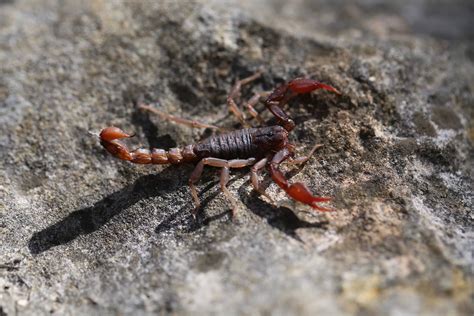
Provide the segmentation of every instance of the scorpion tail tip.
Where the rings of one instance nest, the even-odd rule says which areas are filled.
[[[126,133],[122,130],[116,127],[107,127],[101,131],[99,136],[101,140],[106,141],[111,141],[117,139],[133,137],[134,135],[135,134],[130,134],[132,135]]]

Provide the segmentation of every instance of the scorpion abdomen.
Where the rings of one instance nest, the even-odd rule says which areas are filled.
[[[287,145],[287,138],[288,134],[286,130],[279,125],[260,128],[251,128],[239,130],[225,134],[217,135],[195,145],[193,149],[197,157],[201,158],[212,157],[224,159],[264,158],[268,153],[277,151]]]

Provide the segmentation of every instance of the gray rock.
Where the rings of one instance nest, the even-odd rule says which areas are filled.
[[[382,315],[470,315],[474,314],[473,159],[474,49],[473,4],[469,1],[412,1],[408,4],[376,1],[265,1],[240,3],[236,1],[133,1],[28,1],[0,1],[0,315],[163,314]],[[334,196],[334,213],[315,213],[289,200],[271,181],[265,180],[267,191],[280,205],[274,205],[251,191],[245,171],[234,171],[230,191],[238,197],[240,208],[236,221],[229,219],[229,204],[219,192],[216,170],[208,169],[199,185],[205,207],[195,222],[189,213],[193,206],[186,182],[193,166],[137,166],[111,158],[88,133],[113,124],[137,133],[131,144],[167,148],[197,141],[209,135],[209,131],[187,129],[136,110],[139,99],[178,115],[231,128],[237,125],[225,106],[226,94],[235,81],[263,68],[264,76],[242,92],[244,99],[294,77],[307,75],[340,88],[342,97],[323,92],[297,98],[288,109],[298,124],[291,137],[302,154],[317,142],[325,145],[301,171],[290,173],[321,195]]]

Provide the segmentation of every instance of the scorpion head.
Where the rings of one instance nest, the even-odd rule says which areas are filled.
[[[258,146],[261,152],[275,152],[279,150],[288,146],[288,131],[281,126],[276,125],[257,129],[252,135],[252,141],[254,145]]]

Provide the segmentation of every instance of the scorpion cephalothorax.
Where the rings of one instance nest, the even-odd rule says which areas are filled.
[[[271,199],[260,187],[257,173],[267,165],[271,176],[275,183],[294,199],[320,211],[328,211],[332,210],[317,205],[321,202],[330,201],[329,197],[315,197],[303,183],[298,183],[289,184],[279,167],[281,163],[290,158],[293,163],[305,163],[319,146],[315,146],[307,157],[294,158],[294,146],[289,143],[288,134],[295,126],[294,121],[281,109],[290,99],[299,94],[309,93],[317,89],[323,89],[340,94],[335,88],[311,79],[299,78],[290,81],[274,89],[270,94],[262,93],[255,94],[245,105],[251,116],[262,122],[264,121],[254,107],[262,98],[265,105],[276,118],[279,125],[254,128],[246,128],[216,135],[198,143],[179,148],[173,148],[167,151],[162,149],[147,149],[141,148],[130,151],[119,139],[133,137],[116,127],[109,127],[102,130],[99,136],[101,144],[106,150],[117,158],[139,164],[170,164],[195,163],[196,166],[189,179],[189,184],[196,207],[194,215],[200,204],[195,184],[199,179],[205,165],[222,168],[220,184],[222,190],[231,202],[235,213],[237,206],[236,201],[226,187],[229,180],[229,169],[251,166],[251,181],[255,190]],[[236,82],[228,97],[227,102],[230,110],[244,126],[249,126],[242,110],[236,103],[235,99],[240,93],[241,86],[258,78],[260,73]],[[144,105],[141,108],[155,112],[167,119],[195,127],[208,127],[218,129],[214,126],[176,117]]]

